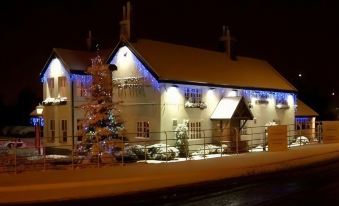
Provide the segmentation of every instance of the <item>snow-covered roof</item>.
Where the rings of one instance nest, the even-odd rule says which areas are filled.
[[[61,61],[68,72],[73,73],[78,73],[83,74],[86,69],[91,65],[91,59],[95,57],[98,54],[95,52],[87,51],[73,50],[57,48],[53,48],[53,51],[40,74],[40,76],[42,76],[47,68],[52,59],[56,57],[57,58]],[[113,49],[109,49],[105,50],[100,50],[99,53],[104,62],[105,62],[109,55],[112,50]]]
[[[225,97],[220,100],[220,101],[211,116],[210,119],[215,120],[226,120],[234,118],[239,119],[245,119],[250,120],[248,119],[253,119],[253,115],[246,104],[243,97]]]
[[[289,91],[295,92],[298,90],[282,76],[266,61],[257,59],[239,56],[236,61],[229,59],[224,52],[213,51],[186,46],[144,39],[140,39],[133,43],[123,40],[118,43],[116,49],[100,50],[101,57],[107,62],[112,59],[119,47],[125,45],[129,47],[132,51],[145,65],[155,77],[158,81],[163,82],[194,84],[241,88]],[[43,75],[50,62],[54,57],[58,57],[70,73],[81,73],[91,64],[90,59],[96,55],[95,52],[71,50],[66,49],[54,48],[50,57],[39,76]]]
[[[295,115],[297,117],[314,117],[320,115],[310,107],[300,100],[298,98],[297,103],[297,107]]]
[[[225,86],[245,88],[254,88],[280,90],[290,91],[294,92],[298,90],[282,76],[266,61],[247,57],[237,57],[236,61],[229,59],[224,52],[220,52],[207,50],[157,41],[140,39],[136,42],[129,45],[145,60],[148,65],[158,76],[160,81],[176,81],[181,82],[205,84]]]

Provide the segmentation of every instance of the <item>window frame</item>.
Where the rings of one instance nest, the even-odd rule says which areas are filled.
[[[47,137],[47,142],[52,143],[56,142],[55,141],[55,130],[56,126],[54,118],[53,120],[52,118],[49,122],[49,134],[50,134],[48,138]],[[53,125],[52,123],[53,121]]]
[[[188,134],[188,138],[191,139],[201,139],[203,138],[202,134],[202,130],[201,128],[202,126],[202,122],[200,121],[189,121],[187,122]]]
[[[61,134],[59,138],[59,142],[62,143],[67,143],[67,127],[68,129],[67,121],[66,119],[62,119],[61,121],[60,119],[60,132]]]
[[[137,137],[151,138],[150,137],[150,122],[148,121],[137,121]]]

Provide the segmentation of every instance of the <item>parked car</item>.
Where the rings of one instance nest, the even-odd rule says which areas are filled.
[[[13,140],[5,142],[2,147],[5,148],[16,148],[14,147],[18,148],[22,148],[26,147],[26,145],[23,141],[19,139],[20,140]]]

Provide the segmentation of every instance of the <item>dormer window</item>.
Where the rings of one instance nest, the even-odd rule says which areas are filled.
[[[49,93],[49,97],[54,97],[54,78],[47,78],[48,89]]]
[[[62,77],[58,77],[58,82],[59,96],[62,97],[66,97],[66,77],[64,76],[60,76]]]

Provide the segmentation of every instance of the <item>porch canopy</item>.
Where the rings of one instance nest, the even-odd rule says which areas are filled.
[[[249,120],[253,120],[253,115],[246,103],[243,97],[225,97],[220,100],[220,101],[212,114],[210,118],[212,120],[226,120],[230,119]]]

